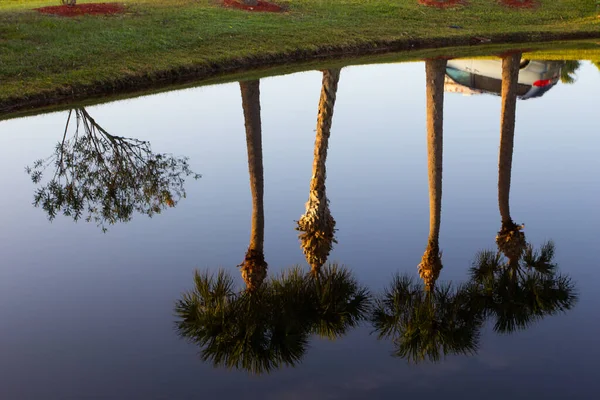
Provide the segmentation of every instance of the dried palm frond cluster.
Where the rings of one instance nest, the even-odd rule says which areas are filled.
[[[510,259],[517,260],[521,258],[527,246],[525,236],[523,232],[524,225],[518,225],[511,222],[510,224],[504,224],[496,237],[496,241],[498,248],[504,255]]]
[[[264,252],[249,248],[246,253],[244,260],[239,266],[244,281],[249,292],[252,292],[259,288],[266,277],[267,273],[267,264],[264,258]]]
[[[428,290],[432,288],[437,280],[443,267],[441,259],[441,254],[438,246],[430,242],[427,247],[418,268],[419,275],[424,282],[426,287]]]
[[[335,238],[335,227],[336,223],[329,209],[328,200],[325,195],[321,200],[316,193],[312,193],[306,207],[306,212],[297,223],[296,230],[300,231],[299,237],[302,249],[308,263],[311,266],[313,273],[317,273],[326,261],[333,247],[333,244],[337,242]]]
[[[296,230],[300,231],[299,238],[304,255],[314,274],[318,274],[321,268],[328,258],[334,243],[337,243],[335,239],[335,221],[331,214],[326,193],[326,160],[335,102],[340,73],[340,69],[323,70],[323,79],[318,111],[312,175],[308,202],[306,204],[306,211],[297,223]]]

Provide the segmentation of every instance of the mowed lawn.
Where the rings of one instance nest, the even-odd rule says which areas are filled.
[[[277,4],[285,6],[287,11],[279,14],[246,12],[222,7],[218,0],[143,0],[125,1],[126,13],[119,15],[102,17],[90,16],[67,18],[40,14],[32,9],[37,7],[60,4],[60,0],[0,0],[0,104],[61,91],[85,91],[86,87],[104,85],[108,87],[128,79],[151,79],[189,69],[238,61],[240,65],[257,58],[268,61],[269,56],[290,56],[290,61],[302,54],[331,49],[346,49],[350,54],[355,46],[383,47],[387,43],[416,39],[429,41],[433,44],[451,38],[469,40],[480,38],[501,42],[505,34],[528,33],[527,39],[539,40],[550,34],[581,32],[600,37],[600,18],[596,0],[540,0],[536,9],[512,9],[502,6],[495,0],[469,0],[467,5],[449,9],[430,8],[419,5],[417,0],[275,0]],[[78,5],[95,1],[79,0]]]

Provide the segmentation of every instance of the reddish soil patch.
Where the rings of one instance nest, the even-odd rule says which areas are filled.
[[[419,4],[424,5],[430,7],[443,8],[447,8],[452,7],[458,5],[462,5],[466,3],[464,0],[419,0]]]
[[[224,6],[248,11],[259,12],[282,12],[283,8],[277,5],[266,1],[258,0],[257,5],[255,6],[250,6],[243,4],[238,1],[234,0],[224,0],[223,2]]]
[[[508,7],[515,8],[534,8],[536,5],[536,0],[499,0],[501,4],[502,4]]]
[[[67,17],[72,17],[84,15],[110,15],[122,13],[125,9],[123,5],[118,3],[93,3],[91,4],[83,4],[72,6],[63,5],[59,6],[51,6],[34,9],[41,13],[57,15]]]

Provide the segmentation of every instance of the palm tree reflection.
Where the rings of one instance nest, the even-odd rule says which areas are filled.
[[[212,362],[214,366],[239,369],[258,374],[265,373],[284,366],[294,366],[301,360],[307,349],[310,335],[315,334],[332,339],[342,336],[366,318],[369,305],[369,295],[367,290],[359,284],[348,269],[342,266],[330,265],[320,268],[327,258],[328,250],[316,271],[306,274],[298,266],[285,271],[278,276],[267,279],[267,264],[264,258],[264,184],[262,154],[259,81],[240,82],[245,123],[252,206],[250,243],[244,261],[240,266],[245,285],[244,290],[236,290],[231,275],[222,270],[215,276],[207,272],[195,272],[193,289],[183,295],[176,303],[175,310],[178,320],[176,324],[179,334],[199,346],[202,360]],[[325,157],[316,163],[322,164],[322,191],[318,190],[324,197],[324,169]],[[326,204],[327,200],[319,194],[318,199]],[[331,108],[327,118],[331,122]],[[323,142],[326,152],[327,144],[326,138]]]
[[[578,300],[574,285],[568,276],[559,274],[553,261],[555,244],[548,242],[537,252],[525,240],[522,225],[515,224],[511,217],[509,204],[517,95],[516,91],[521,54],[517,53],[503,58],[501,133],[499,164],[498,197],[502,226],[496,238],[498,252],[487,251],[479,252],[470,272],[471,278],[467,283],[454,287],[449,284],[441,286],[435,285],[442,267],[438,241],[441,214],[442,124],[443,98],[438,80],[444,61],[427,61],[428,156],[430,195],[430,232],[427,249],[419,266],[419,273],[425,284],[418,283],[406,276],[397,275],[376,301],[371,319],[379,339],[391,339],[394,347],[393,355],[416,363],[427,359],[435,363],[448,354],[472,354],[477,351],[481,328],[487,318],[493,318],[495,331],[509,334],[547,316],[570,310]]]
[[[258,80],[241,84],[245,121],[252,202],[251,237],[242,272],[246,288],[236,290],[232,276],[221,270],[217,275],[196,272],[193,289],[182,296],[175,305],[178,333],[199,347],[201,358],[217,367],[233,368],[261,374],[286,366],[295,366],[303,360],[312,334],[334,340],[346,334],[366,319],[370,320],[379,338],[392,340],[394,356],[413,362],[429,361],[438,362],[448,355],[473,354],[478,350],[482,327],[487,319],[493,320],[496,333],[509,333],[527,327],[545,317],[569,310],[577,303],[577,293],[570,278],[557,272],[554,262],[554,243],[545,243],[538,252],[526,242],[521,226],[513,223],[509,205],[516,106],[516,87],[520,53],[503,59],[503,75],[498,197],[502,225],[496,239],[498,251],[483,251],[477,254],[466,283],[458,285],[437,283],[442,266],[439,244],[442,186],[443,79],[446,62],[440,59],[426,62],[427,88],[427,134],[430,220],[427,247],[418,269],[422,282],[399,273],[373,302],[369,293],[345,266],[326,264],[334,238],[335,222],[331,216],[325,190],[325,162],[339,70],[325,71],[319,113],[311,189],[307,210],[298,224],[302,246],[311,270],[308,274],[299,267],[290,268],[275,276],[267,277],[267,266],[263,255],[264,241],[263,179],[259,94]]]
[[[577,60],[566,60],[561,68],[560,79],[563,84],[572,84],[576,82],[576,73],[581,66],[581,62]]]
[[[319,274],[311,274],[307,276],[309,292],[306,298],[311,306],[312,317],[310,321],[312,327],[311,332],[328,339],[334,340],[346,334],[349,330],[358,326],[360,322],[366,319],[370,310],[370,295],[368,290],[358,283],[351,272],[347,267],[336,264],[326,264]]]
[[[419,265],[419,274],[424,283],[418,283],[408,276],[396,275],[392,282],[378,299],[371,319],[379,338],[390,338],[394,345],[394,356],[405,358],[413,362],[419,362],[424,360],[439,361],[445,354],[468,354],[476,351],[479,340],[480,315],[472,306],[471,286],[461,286],[454,288],[448,284],[440,286],[436,285],[442,266],[439,244],[439,237],[441,217],[442,182],[444,76],[447,62],[443,60],[426,60],[427,116],[427,142],[429,193],[430,225],[427,247]]]
[[[239,266],[245,285],[244,290],[235,290],[232,276],[221,269],[216,277],[207,272],[201,273],[196,271],[194,278],[194,289],[186,293],[177,301],[175,309],[178,316],[177,328],[180,335],[189,339],[201,348],[201,358],[206,361],[211,360],[215,366],[244,369],[254,373],[268,372],[279,365],[294,365],[305,352],[308,334],[302,323],[293,318],[297,303],[288,301],[285,290],[275,290],[276,286],[266,283],[267,265],[264,255],[264,182],[262,148],[262,132],[260,110],[260,85],[258,80],[240,82],[240,87],[245,125],[252,210],[250,232],[250,241],[243,263]]]
[[[471,278],[467,283],[454,287],[450,284],[429,287],[406,276],[397,275],[376,301],[371,320],[379,339],[390,339],[394,345],[393,355],[415,363],[425,360],[437,362],[447,355],[476,353],[479,344],[480,330],[485,320],[490,319],[494,322],[494,330],[499,333],[510,333],[526,328],[545,317],[568,311],[574,307],[578,299],[576,288],[569,275],[559,274],[554,259],[555,248],[553,242],[547,242],[537,252],[529,243],[519,260],[509,260],[499,251],[482,251],[477,254],[470,272]]]
[[[194,289],[184,294],[176,303],[175,309],[178,319],[176,326],[179,334],[199,347],[202,360],[211,361],[215,367],[235,368],[257,374],[267,373],[282,366],[295,366],[307,352],[309,336],[315,334],[332,339],[341,337],[367,317],[369,301],[367,290],[359,285],[350,272],[342,266],[330,265],[324,267],[319,278],[305,273],[298,267],[291,268],[277,277],[269,279],[253,292],[234,290],[233,278],[222,270],[215,276],[205,273],[195,272]]]
[[[547,242],[536,252],[529,243],[519,260],[507,260],[500,251],[483,251],[478,253],[471,269],[471,281],[476,285],[482,311],[485,316],[494,320],[494,331],[501,333],[509,333],[528,327],[532,323],[545,317],[569,310],[574,307],[578,298],[574,284],[568,276],[559,274],[553,260],[555,251],[554,242]]]
[[[35,184],[41,184],[34,195],[34,205],[43,209],[51,221],[60,213],[77,221],[81,218],[94,222],[105,231],[107,225],[129,221],[135,212],[147,215],[151,217],[168,207],[174,207],[186,194],[184,186],[186,176],[197,179],[201,176],[193,172],[189,166],[187,158],[152,152],[149,142],[110,134],[91,116],[84,107],[69,111],[63,136],[50,157],[38,160],[25,169]],[[49,166],[54,168],[54,173],[48,182],[42,184],[46,170]],[[69,137],[69,130],[73,115],[75,119],[75,132]]]
[[[439,276],[440,272],[443,267],[439,245],[439,237],[441,221],[442,189],[443,154],[443,113],[444,91],[444,79],[447,62],[446,60],[437,59],[425,61],[426,72],[427,124],[427,150],[429,193],[429,217],[430,221],[428,243],[421,261],[418,267],[419,274],[427,287],[432,287]]]
[[[308,341],[308,332],[302,321],[295,318],[297,314],[296,309],[301,305],[291,299],[287,290],[278,289],[273,285],[265,284],[253,291],[235,291],[232,277],[224,271],[220,271],[216,277],[209,274],[196,272],[194,280],[195,286],[193,290],[184,294],[176,303],[175,310],[179,319],[176,326],[179,334],[199,346],[202,360],[212,361],[213,365],[245,370],[258,374],[265,373],[282,366],[294,366],[306,352]]]
[[[522,231],[524,226],[516,224],[511,217],[509,200],[510,192],[514,143],[518,78],[521,53],[515,53],[502,58],[502,96],[499,158],[498,193],[498,201],[501,218],[501,228],[496,238],[499,249],[511,260],[519,260],[526,246],[525,236]]]
[[[252,200],[252,206],[250,242],[243,262],[239,266],[243,277],[249,291],[254,291],[262,284],[267,274],[267,265],[264,255],[264,180],[262,146],[262,127],[260,111],[260,89],[259,80],[240,82],[243,112],[245,125],[250,188]]]
[[[474,354],[477,350],[480,336],[481,316],[473,302],[473,288],[468,285],[454,287],[450,284],[427,286],[407,276],[397,275],[376,302],[372,318],[372,322],[379,339],[391,339],[394,347],[393,355],[416,363],[426,360],[437,362],[448,354]]]
[[[304,254],[314,274],[318,273],[328,257],[336,240],[335,235],[335,221],[329,209],[329,201],[326,194],[326,160],[337,90],[340,74],[340,69],[323,70],[322,88],[319,102],[312,174],[310,185],[309,199],[306,205],[306,212],[301,216],[296,229],[301,232],[299,237]]]

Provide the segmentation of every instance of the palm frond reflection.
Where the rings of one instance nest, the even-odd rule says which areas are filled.
[[[432,289],[408,276],[397,274],[391,283],[376,301],[371,320],[379,339],[391,339],[394,348],[393,356],[405,358],[410,362],[417,363],[426,360],[437,362],[448,354],[474,354],[478,349],[482,319],[473,300],[473,287],[468,285],[453,287],[449,284],[436,285]]]
[[[509,333],[526,328],[542,318],[572,309],[577,302],[578,296],[574,283],[569,276],[558,273],[554,259],[555,247],[553,242],[545,242],[537,252],[531,244],[527,244],[522,257],[515,261],[508,258],[500,251],[495,252],[490,250],[479,252],[476,256],[470,271],[472,283],[477,287],[483,309],[486,316],[494,320],[494,331],[501,333]]]
[[[215,367],[244,370],[256,374],[267,373],[278,368],[297,365],[306,353],[310,336],[315,334],[332,339],[342,336],[368,317],[369,297],[367,289],[361,286],[344,266],[326,265],[318,276],[303,272],[298,266],[268,280],[255,290],[235,291],[232,277],[221,269],[216,276],[205,272],[196,272],[194,279],[194,288],[185,294],[176,302],[175,311],[178,318],[176,326],[178,334],[200,347],[201,360],[212,362]]]

